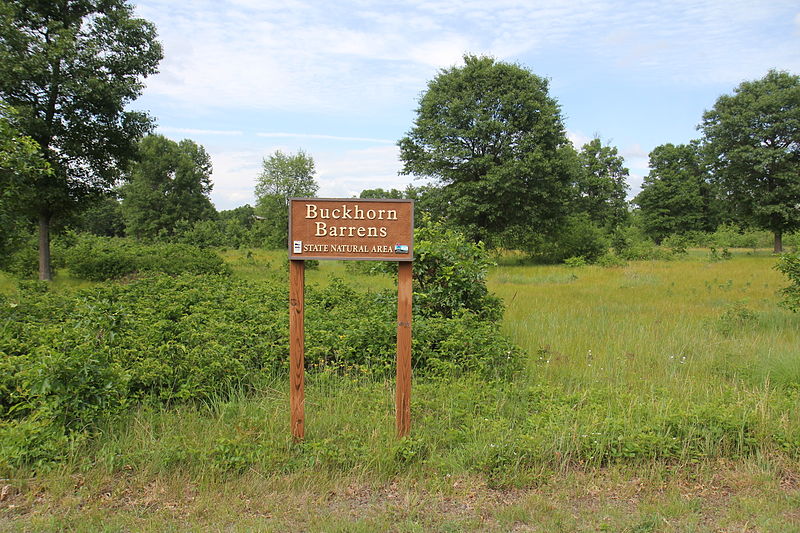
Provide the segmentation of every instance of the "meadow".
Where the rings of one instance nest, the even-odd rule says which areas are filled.
[[[614,268],[526,265],[513,255],[499,256],[488,277],[488,287],[506,303],[501,332],[525,354],[521,365],[510,378],[473,375],[416,379],[412,389],[412,437],[398,441],[394,435],[393,380],[352,369],[310,371],[307,376],[306,440],[293,444],[288,432],[288,380],[279,375],[265,377],[254,390],[168,406],[145,403],[101,428],[98,438],[72,443],[64,461],[49,468],[13,470],[2,483],[0,530],[157,531],[184,530],[355,531],[798,531],[800,527],[800,342],[798,316],[778,306],[778,290],[788,283],[773,267],[776,259],[766,251],[736,250],[724,261],[699,248],[674,261],[634,261]],[[340,278],[360,292],[393,288],[393,278],[356,271],[341,262],[324,262],[307,274],[307,284],[325,288]],[[229,251],[222,254],[237,279],[254,281],[283,268],[285,252]],[[80,284],[64,271],[55,283],[55,292]],[[0,289],[14,303],[15,284],[3,277]]]

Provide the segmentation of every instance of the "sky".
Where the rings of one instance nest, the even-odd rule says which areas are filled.
[[[630,171],[629,197],[635,196],[648,169],[648,152],[664,143],[684,143],[699,137],[698,124],[720,95],[730,94],[742,81],[760,79],[772,68],[800,75],[800,3],[796,0],[526,0],[415,0],[388,2],[361,0],[132,0],[137,15],[155,23],[165,52],[159,73],[147,79],[144,93],[131,108],[148,111],[157,121],[157,132],[175,140],[188,138],[206,147],[214,165],[212,200],[219,211],[255,203],[254,187],[264,159],[278,150],[293,154],[302,149],[315,160],[320,197],[352,197],[369,188],[400,188],[425,182],[399,173],[402,167],[396,142],[412,128],[420,95],[440,70],[463,64],[463,54],[486,55],[521,66],[550,81],[550,95],[559,102],[568,136],[577,147],[597,136],[618,149]]]

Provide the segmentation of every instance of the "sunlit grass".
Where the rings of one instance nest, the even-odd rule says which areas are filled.
[[[800,340],[795,317],[777,307],[777,292],[786,282],[773,268],[775,260],[770,255],[738,253],[728,261],[711,262],[698,255],[682,261],[633,262],[621,268],[542,266],[499,266],[491,273],[489,287],[508,304],[503,328],[530,356],[531,371],[567,386],[583,387],[598,383],[620,384],[635,391],[668,386],[678,394],[703,394],[715,385],[742,378],[756,384],[769,378],[769,374],[792,372]]]

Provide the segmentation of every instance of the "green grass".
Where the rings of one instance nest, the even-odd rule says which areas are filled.
[[[306,441],[292,444],[288,434],[288,383],[268,378],[257,394],[220,398],[199,406],[141,407],[93,441],[74,448],[67,463],[44,472],[20,471],[6,483],[13,489],[0,505],[0,530],[95,530],[434,531],[800,531],[800,331],[798,317],[778,307],[776,291],[785,284],[769,254],[737,251],[731,260],[710,262],[707,251],[694,251],[682,261],[636,262],[617,268],[512,265],[508,260],[490,272],[490,288],[507,302],[504,331],[529,354],[525,369],[510,382],[485,383],[469,378],[447,381],[415,381],[412,396],[412,438],[395,440],[393,383],[327,373],[307,375]],[[267,269],[284,269],[286,252],[226,252],[236,276],[257,280]],[[391,277],[354,274],[341,262],[321,262],[319,270],[308,270],[307,282],[323,284],[335,275],[367,290],[394,286]]]

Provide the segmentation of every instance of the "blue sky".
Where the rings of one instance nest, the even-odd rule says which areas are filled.
[[[157,120],[158,132],[177,140],[187,137],[205,146],[214,164],[212,199],[219,210],[254,202],[253,189],[264,158],[279,149],[289,153],[304,150],[315,159],[321,197],[350,197],[369,187],[402,188],[414,179],[401,175],[396,142],[411,128],[419,96],[440,69],[460,64],[464,53],[490,55],[500,60],[517,63],[550,80],[550,94],[559,101],[570,138],[578,147],[596,135],[617,147],[631,170],[630,195],[635,195],[647,170],[647,155],[657,144],[686,142],[698,136],[696,126],[720,94],[730,93],[741,81],[760,78],[772,67],[800,75],[800,3],[796,0],[677,0],[647,1],[579,0],[539,1],[412,0],[403,2],[286,0],[133,0],[138,15],[155,23],[166,54],[158,74],[148,79],[146,91],[133,107],[149,111]]]

